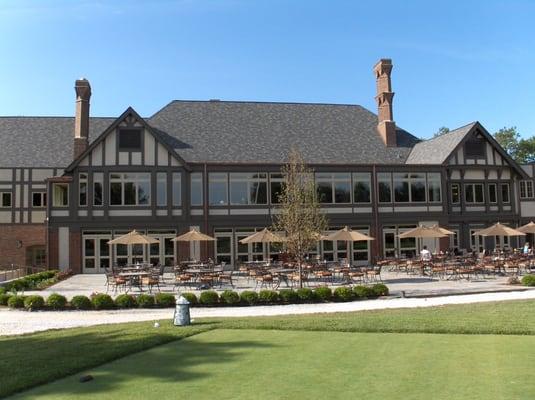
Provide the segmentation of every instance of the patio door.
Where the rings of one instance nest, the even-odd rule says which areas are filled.
[[[160,242],[149,245],[149,261],[152,265],[156,265],[160,264],[167,267],[170,267],[174,265],[177,258],[175,252],[176,244],[172,240],[176,235],[176,230],[163,230],[159,231],[148,231],[148,236],[152,237],[158,240]]]
[[[107,243],[111,239],[111,235],[82,235],[82,267],[83,273],[104,273],[106,268],[109,268],[111,264],[110,257],[110,247]]]

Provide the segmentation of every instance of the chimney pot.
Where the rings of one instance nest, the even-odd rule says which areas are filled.
[[[75,117],[74,148],[73,155],[74,159],[78,158],[88,147],[89,121],[89,112],[91,92],[91,87],[89,81],[83,77],[82,79],[76,80],[75,85],[76,98]]]
[[[392,109],[394,93],[391,86],[391,72],[393,67],[391,59],[381,59],[374,65],[374,73],[376,77],[377,93],[375,97],[378,105],[378,123],[377,130],[383,141],[388,147],[394,147],[397,145],[396,132],[396,126],[393,117],[393,109]]]

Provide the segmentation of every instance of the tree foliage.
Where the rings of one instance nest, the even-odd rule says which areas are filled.
[[[281,193],[279,197],[280,208],[274,218],[273,231],[285,232],[286,238],[284,243],[286,251],[291,258],[298,263],[300,277],[302,270],[302,263],[307,253],[317,245],[320,233],[327,229],[327,221],[321,210],[317,197],[313,176],[313,171],[306,166],[302,157],[298,151],[292,149],[289,154],[288,161],[281,169],[284,179]]]
[[[450,132],[450,129],[448,127],[442,126],[444,127],[440,127],[436,133],[435,133],[433,137],[437,137],[446,134]]]
[[[498,131],[493,135],[496,140],[514,160],[520,163],[529,163],[535,161],[535,136],[527,139],[521,139],[516,127],[504,127]]]

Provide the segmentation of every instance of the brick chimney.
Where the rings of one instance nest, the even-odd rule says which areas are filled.
[[[89,113],[91,90],[90,84],[88,80],[84,78],[75,81],[76,100],[75,121],[75,125],[73,153],[73,158],[76,159],[87,149],[88,145],[89,123]]]
[[[376,77],[377,91],[376,99],[378,106],[378,124],[377,129],[380,136],[386,146],[394,147],[397,145],[396,132],[396,126],[393,117],[392,105],[394,94],[391,87],[391,77],[390,77],[393,65],[391,59],[381,59],[374,67],[374,72]]]

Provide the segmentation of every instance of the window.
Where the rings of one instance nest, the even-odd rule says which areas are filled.
[[[440,173],[427,173],[428,196],[428,202],[441,202],[441,177]]]
[[[46,192],[33,192],[32,195],[32,206],[35,207],[46,207],[46,204],[47,196]]]
[[[496,184],[492,183],[491,182],[488,186],[489,202],[492,203],[497,203],[497,195]]]
[[[52,188],[53,194],[53,206],[56,207],[64,207],[68,206],[69,203],[68,198],[68,185],[63,183],[54,183]]]
[[[209,205],[228,205],[228,178],[226,173],[209,173]]]
[[[353,197],[355,203],[371,203],[371,173],[353,173]]]
[[[203,205],[203,186],[202,173],[192,173],[190,176],[191,181],[191,185],[190,200],[192,206],[199,206]]]
[[[85,173],[80,173],[79,176],[79,205],[82,206],[87,206],[87,195],[88,175]]]
[[[119,150],[136,151],[141,151],[141,137],[142,131],[139,129],[119,129]]]
[[[520,198],[523,199],[530,199],[534,197],[533,185],[533,181],[529,180],[530,181],[524,180],[520,182]]]
[[[483,184],[479,183],[475,183],[477,184],[465,184],[465,199],[466,203],[472,203],[470,204],[479,203],[483,203],[484,201],[484,195]]]
[[[283,191],[284,179],[283,175],[279,173],[273,173],[271,174],[270,175],[270,192],[271,204],[279,204],[280,202],[280,197]]]
[[[173,206],[180,206],[181,204],[181,173],[173,173],[172,176],[172,186],[173,202]]]
[[[316,173],[316,188],[319,202],[324,204],[335,203],[351,203],[351,175],[348,173]]]
[[[267,204],[267,173],[230,173],[230,201],[232,205],[247,204]]]
[[[163,172],[159,172],[158,174],[157,172],[157,206],[166,206],[167,204],[167,173]]]
[[[486,143],[484,139],[475,137],[468,139],[465,143],[465,154],[467,158],[484,158],[485,156]]]
[[[0,207],[11,207],[12,205],[12,194],[8,192],[3,192],[2,194],[1,192],[0,203]]]
[[[510,201],[510,188],[508,183],[504,183],[499,186],[501,186],[501,190],[502,202],[505,203],[509,203]]]
[[[379,197],[379,202],[384,203],[388,203],[392,202],[392,190],[391,173],[378,173],[377,176],[378,181]]]
[[[110,173],[110,205],[150,205],[150,173]]]
[[[426,202],[426,173],[412,173],[409,175],[410,181],[410,201],[415,202]]]
[[[394,202],[410,202],[409,185],[409,174],[405,173],[394,173],[393,176],[394,198]]]
[[[102,206],[103,204],[103,173],[99,172],[93,174],[93,205],[96,206]]]
[[[451,200],[452,204],[459,204],[460,202],[460,185],[456,183],[455,183],[451,185]]]

